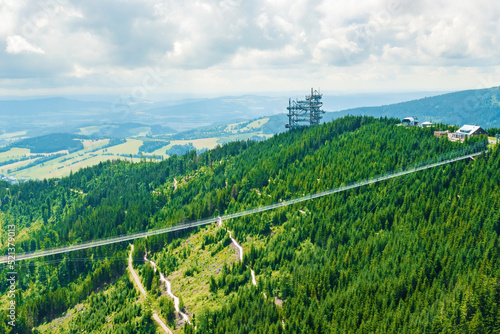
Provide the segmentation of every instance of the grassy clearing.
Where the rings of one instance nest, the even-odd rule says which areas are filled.
[[[183,300],[186,310],[190,317],[194,314],[198,313],[204,308],[214,309],[220,307],[230,296],[225,296],[221,289],[214,294],[209,291],[209,283],[210,277],[218,275],[225,263],[230,264],[237,261],[237,253],[229,246],[224,247],[218,251],[217,250],[222,241],[202,247],[204,237],[210,235],[215,236],[216,231],[221,228],[215,225],[211,225],[202,229],[188,238],[183,240],[179,246],[173,249],[169,249],[169,254],[175,254],[180,260],[180,264],[176,270],[168,274],[168,278],[172,283],[172,289],[174,294]],[[159,254],[155,254],[154,259],[156,260]],[[159,268],[164,272],[165,268]]]
[[[197,150],[210,149],[215,148],[218,144],[219,139],[221,138],[216,137],[212,138],[208,138],[192,140],[174,140],[170,142],[171,143],[162,147],[162,148],[158,149],[153,152],[147,154],[149,155],[164,156],[162,157],[167,158],[166,150],[170,148],[175,145],[185,145],[191,143]]]
[[[167,148],[169,148],[173,145],[169,144],[164,146],[159,149],[156,150],[151,153],[148,153],[148,155],[153,155],[158,156],[156,157],[163,156],[165,158],[169,156],[166,153]]]
[[[224,131],[229,132],[235,133],[239,130],[236,128],[247,122],[238,122],[236,123],[228,124],[224,130]]]
[[[71,171],[76,172],[78,169],[83,168],[97,164],[102,161],[117,159],[122,157],[111,156],[98,154],[89,154],[79,153],[80,151],[75,153],[56,158],[26,169],[12,172],[9,174],[17,178],[23,178],[24,175],[28,176],[32,179],[41,179],[59,177],[69,175]]]
[[[109,139],[103,139],[99,140],[81,140],[82,143],[85,149],[90,148],[94,149],[102,147],[108,144],[109,143]]]
[[[69,174],[71,170],[76,171],[77,169],[67,167],[70,165],[80,160],[88,159],[92,156],[86,154],[109,144],[109,139],[105,139],[101,140],[81,140],[84,146],[83,150],[62,156],[33,167],[18,171],[16,170],[36,161],[32,159],[18,162],[0,167],[0,173],[7,173],[7,170],[12,171],[8,174],[20,179],[24,179],[26,175],[32,179],[40,178],[39,179],[54,177],[54,175],[60,176]],[[15,148],[3,154],[9,157],[11,156],[5,154],[15,154],[14,158],[19,159],[26,155],[31,155],[30,150],[28,149],[23,149]],[[106,159],[102,159],[97,162],[108,160]],[[93,164],[86,164],[84,167],[89,166]],[[49,156],[53,154],[44,154],[43,155]],[[63,151],[62,153],[67,153],[67,151]],[[12,158],[7,158],[4,160],[8,160]]]
[[[16,234],[15,238],[16,240],[16,244],[20,244],[24,241],[30,240],[32,235],[42,228],[44,222],[40,219],[32,222],[29,227],[25,227],[21,229],[17,226],[16,229]],[[0,220],[2,223],[3,228],[7,229],[5,225],[11,224],[15,224],[16,222],[12,217],[4,213],[0,213]],[[0,248],[6,247],[8,238],[7,233],[2,233],[0,236]],[[22,249],[18,247],[17,252],[22,252]]]
[[[59,333],[63,332],[67,333],[69,331],[71,323],[79,320],[74,318],[80,313],[82,313],[86,310],[96,309],[89,298],[87,298],[81,303],[69,309],[60,317],[52,320],[37,327],[40,333]],[[115,282],[109,285],[105,285],[103,289],[99,289],[91,295],[98,294],[106,296],[113,293],[120,292]],[[101,330],[105,328],[112,329],[115,325],[115,318],[121,310],[107,314],[102,325]],[[139,302],[139,293],[136,297],[128,300],[133,302],[133,304]],[[163,333],[158,328],[155,333]],[[133,281],[132,277],[128,278]],[[123,274],[127,276],[127,273]]]
[[[31,159],[27,160],[19,161],[6,165],[0,167],[0,173],[7,174],[9,173],[10,175],[9,171],[14,171],[27,165],[37,160],[38,159]]]
[[[0,173],[7,174],[18,179],[23,179],[27,178],[34,179],[57,178],[69,175],[71,171],[76,172],[81,168],[85,168],[109,160],[130,160],[129,155],[134,155],[139,154],[139,148],[144,142],[139,139],[128,139],[125,143],[106,148],[102,148],[109,144],[109,139],[104,139],[100,140],[82,140],[85,149],[56,158],[35,166],[21,170],[16,170],[27,165],[35,160],[27,161],[17,162],[4,166],[0,166]],[[246,140],[257,133],[253,132],[252,133],[238,134],[223,138],[217,137],[192,140],[176,140],[147,155],[168,158],[166,151],[174,145],[185,145],[191,142],[197,150],[210,149],[214,148],[221,143],[237,140]],[[0,153],[0,162],[11,160],[18,160],[30,154],[30,149],[13,148],[7,152]],[[267,119],[263,119],[252,122],[247,127],[259,126],[267,121]],[[133,163],[140,160],[137,158],[132,158]]]
[[[99,149],[109,144],[109,139],[105,139],[96,141],[88,140],[82,141],[85,148],[82,150],[56,158],[26,169],[18,171],[13,171],[12,165],[0,167],[6,170],[11,168],[11,175],[19,179],[24,178],[23,176],[27,176],[33,179],[40,179],[62,177],[70,174],[71,171],[76,172],[81,168],[85,168],[109,160],[130,160],[130,158],[120,156],[117,154],[129,154],[128,149],[131,149],[130,153],[138,152],[138,147],[142,145],[142,141],[136,140],[129,140],[125,143],[108,148]],[[13,167],[20,167],[30,162],[24,162]],[[133,159],[134,163],[139,159]]]
[[[97,154],[79,154],[75,156],[67,155],[32,167],[24,170],[12,172],[8,174],[20,179],[25,177],[22,176],[27,176],[32,179],[59,178],[69,175],[71,171],[75,172],[82,168],[96,165],[100,162],[104,162],[108,160],[125,160],[130,161],[131,158],[114,155],[106,155],[95,153]],[[133,162],[138,162],[140,159],[134,157]],[[67,158],[69,160],[60,161]]]
[[[215,148],[218,144],[217,142],[219,138],[215,137],[213,138],[207,138],[192,140],[182,140],[172,141],[171,145],[184,145],[190,143],[192,143],[195,148],[199,150],[204,149],[210,149]]]
[[[70,309],[60,317],[52,320],[52,321],[43,324],[38,327],[37,328],[40,333],[60,333],[61,329],[67,330],[70,322],[78,313],[82,312],[86,309],[90,307],[89,305],[85,304],[79,304],[74,307]]]
[[[0,162],[6,161],[14,159],[19,159],[29,154],[30,154],[30,149],[20,148],[13,148],[9,150],[10,151],[0,153]]]
[[[122,154],[132,154],[134,155],[139,153],[139,147],[143,144],[142,140],[134,139],[127,139],[127,142],[122,144],[117,145],[106,149],[108,153],[119,155]]]
[[[254,129],[262,127],[265,124],[269,121],[269,118],[264,118],[262,119],[256,120],[248,124],[245,129]]]
[[[241,122],[230,124],[227,125],[224,131],[228,133],[238,134],[250,132],[258,132],[261,127],[269,121],[269,118],[262,118],[264,119],[259,119],[249,123],[244,126],[243,125],[247,122]]]
[[[103,155],[97,155],[95,156],[87,156],[82,160],[70,165],[62,166],[57,167],[56,163],[52,165],[50,164],[39,168],[37,175],[36,173],[38,179],[51,178],[57,178],[69,175],[71,171],[75,172],[82,168],[84,168],[98,164],[100,162],[104,162],[108,160],[122,160],[129,159],[124,157],[120,157]]]

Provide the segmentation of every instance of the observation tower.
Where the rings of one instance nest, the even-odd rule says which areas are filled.
[[[293,100],[289,99],[289,106],[287,107],[289,120],[288,124],[286,124],[286,128],[292,129],[300,127],[307,126],[318,125],[323,116],[321,115],[325,113],[321,108],[323,104],[321,101],[323,95],[317,90],[311,89],[311,94],[305,96],[305,100]]]

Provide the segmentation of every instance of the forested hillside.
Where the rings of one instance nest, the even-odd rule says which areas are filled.
[[[55,133],[38,137],[23,139],[0,149],[1,151],[5,152],[14,147],[30,149],[32,153],[51,153],[66,150],[71,152],[83,149],[83,144],[79,139],[86,139],[86,137],[65,133]]]
[[[500,154],[497,148],[490,156],[468,164],[459,163],[390,181],[386,184],[316,200],[303,205],[304,215],[285,208],[260,216],[250,216],[231,223],[232,229],[240,232],[240,241],[259,232],[255,227],[264,224],[280,224],[283,228],[265,238],[265,243],[249,252],[245,261],[260,277],[258,292],[262,291],[268,296],[277,296],[284,300],[282,315],[287,333],[406,332],[443,332],[458,331],[478,333],[500,332],[500,274],[499,265],[500,199],[498,195]],[[281,331],[276,313],[262,308],[266,298],[248,286],[220,310],[208,312],[200,318],[199,327],[202,332],[227,333]]]
[[[495,148],[475,160],[462,161],[323,198],[225,222],[245,249],[244,262],[224,267],[218,274],[205,278],[211,294],[193,317],[194,326],[185,326],[185,332],[210,333],[248,333],[443,332],[458,331],[484,333],[500,331],[500,266],[499,262],[500,206],[500,152]],[[151,229],[247,209],[313,193],[416,164],[470,143],[454,143],[433,136],[431,129],[397,127],[398,120],[350,116],[319,126],[280,134],[262,142],[234,142],[199,155],[194,151],[156,163],[107,162],[80,171],[57,181],[31,182],[19,185],[0,184],[1,225],[17,224],[17,253]],[[109,283],[123,298],[133,300],[135,295],[125,292],[129,283],[123,277],[126,268],[127,244],[117,244],[28,262],[17,268],[19,277],[17,294],[18,330],[25,332],[60,315],[67,309],[83,301],[96,308],[95,317],[83,315],[78,319],[86,319],[86,329],[98,331],[107,308],[104,295],[88,296]],[[179,238],[183,240],[200,232],[196,229],[135,241],[137,259],[145,249],[161,260],[159,267],[163,272],[175,271],[187,256],[175,251]],[[123,312],[111,326],[150,324],[144,317],[148,310],[142,308]],[[228,247],[223,235],[216,234],[213,241],[205,234],[203,246]],[[255,288],[249,281],[249,268],[255,269],[258,284]],[[7,282],[1,281],[2,305],[6,305]],[[85,329],[73,321],[68,332]],[[1,249],[6,249],[6,236],[1,234]],[[223,296],[216,307],[209,300]],[[184,278],[198,274],[192,270]]]

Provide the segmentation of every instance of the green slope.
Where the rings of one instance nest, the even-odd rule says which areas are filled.
[[[202,265],[190,256],[170,268],[166,259],[173,254],[180,258],[179,244],[169,247],[173,240],[184,237],[183,248],[190,244],[200,258],[226,251],[210,244],[206,230],[187,231],[135,242],[138,251],[147,248],[163,270],[168,267],[178,281],[184,279],[202,289],[183,288],[179,293],[198,293],[199,297],[181,296],[185,301],[197,303],[195,317],[198,332],[228,333],[309,332],[421,332],[457,330],[482,332],[499,329],[499,277],[498,248],[500,195],[499,152],[495,147],[488,155],[320,199],[226,222],[245,249],[244,263],[229,265],[222,275],[198,268]],[[324,125],[280,134],[262,142],[234,142],[199,155],[194,152],[157,163],[106,162],[80,171],[57,182],[32,182],[16,186],[1,185],[0,190],[3,225],[15,222],[20,235],[16,251],[39,249],[139,231],[246,209],[320,191],[418,163],[467,144],[454,143],[434,137],[430,129],[396,127],[397,120],[362,117],[347,117]],[[19,318],[25,329],[60,315],[63,310],[81,301],[94,289],[123,273],[127,245],[117,244],[67,255],[52,256],[42,267],[51,274],[40,275],[40,264],[19,268],[19,287],[25,297],[19,301]],[[247,265],[256,271],[258,283],[257,289],[249,282]],[[61,306],[49,313],[40,307],[49,300]],[[2,283],[0,290],[5,296],[7,285]],[[32,230],[33,221],[44,226]],[[94,262],[81,262],[77,259],[92,258]],[[48,286],[40,292],[35,286]],[[283,300],[282,309],[275,301]],[[178,182],[175,190],[173,185],[174,177]],[[37,307],[36,317],[30,310]]]

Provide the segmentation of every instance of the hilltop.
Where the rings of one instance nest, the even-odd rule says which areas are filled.
[[[134,256],[139,273],[149,287],[148,299],[139,306],[122,306],[106,317],[106,293],[91,298],[91,292],[110,285],[110,292],[135,301],[136,295],[125,277],[127,244],[116,244],[47,258],[44,262],[30,260],[31,265],[18,267],[23,299],[18,301],[19,328],[37,327],[81,303],[87,310],[60,329],[65,333],[84,330],[111,330],[116,327],[153,328],[150,311],[160,307],[158,279],[142,260],[145,249],[169,278],[196,326],[175,327],[177,332],[220,332],[228,333],[273,332],[350,332],[356,330],[390,332],[440,331],[459,330],[477,332],[497,330],[500,323],[499,296],[500,176],[498,169],[500,153],[495,147],[482,156],[322,198],[224,222],[224,226],[244,248],[243,262],[229,256],[231,241],[226,231],[214,225],[135,241]],[[156,163],[144,161],[132,163],[125,161],[103,162],[58,180],[11,185],[0,183],[2,225],[17,224],[17,252],[42,249],[162,227],[273,203],[321,191],[423,162],[474,142],[461,144],[434,137],[431,129],[397,127],[398,120],[351,116],[315,127],[282,133],[262,142],[239,141],[199,154],[194,151]],[[2,305],[5,301],[6,284],[0,286],[3,294]],[[252,284],[251,269],[255,271],[256,285]],[[2,250],[6,247],[6,238],[2,235]]]

